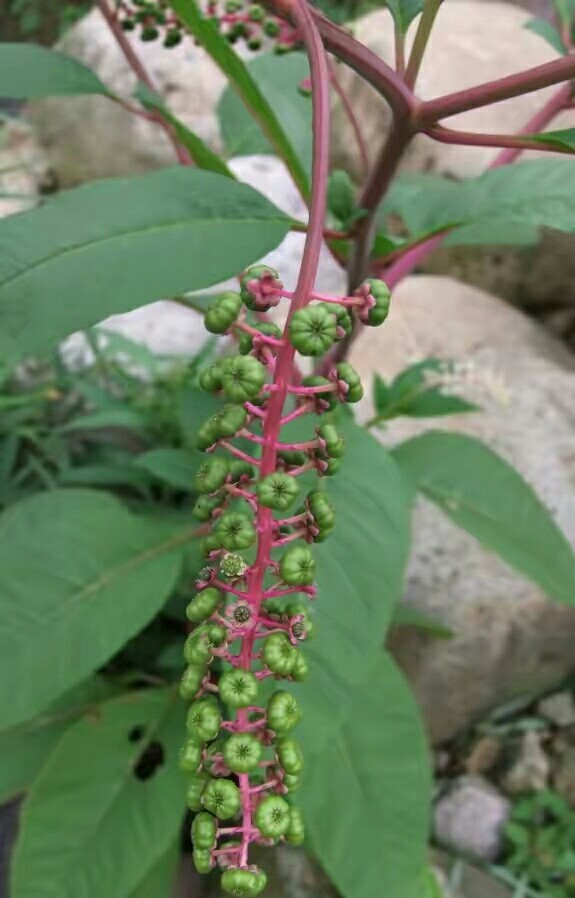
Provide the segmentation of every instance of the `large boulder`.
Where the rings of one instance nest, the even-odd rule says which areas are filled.
[[[573,454],[575,379],[572,356],[537,325],[496,298],[445,277],[418,276],[407,279],[396,288],[390,317],[381,331],[367,329],[357,341],[350,359],[368,383],[374,373],[390,379],[409,363],[430,356],[454,359],[464,365],[464,390],[481,403],[483,412],[432,420],[400,418],[390,423],[381,439],[390,445],[434,427],[466,433],[482,440],[511,462],[527,479],[550,508],[569,540],[575,542],[575,458]],[[497,704],[522,694],[536,694],[555,684],[575,668],[572,646],[575,633],[575,610],[548,599],[538,587],[512,571],[465,532],[455,527],[436,507],[422,501],[417,505],[413,525],[413,545],[404,600],[407,605],[441,621],[456,633],[450,640],[436,640],[409,628],[398,628],[390,640],[395,656],[410,678],[425,715],[434,742],[450,738]],[[363,417],[372,414],[369,397],[360,411]]]

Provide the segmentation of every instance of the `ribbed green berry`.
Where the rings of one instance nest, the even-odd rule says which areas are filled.
[[[252,479],[254,475],[254,468],[246,462],[240,459],[232,459],[230,462],[230,475],[231,481],[235,483],[239,481],[242,477],[246,477]]]
[[[227,512],[219,518],[215,533],[223,547],[230,550],[246,549],[253,545],[256,540],[256,532],[253,523],[247,515],[241,513],[231,512]]]
[[[262,265],[256,265],[248,269],[243,275],[240,280],[240,288],[241,298],[248,309],[260,311],[267,311],[273,303],[260,302],[256,301],[256,297],[249,291],[248,286],[250,281],[259,280],[264,275],[270,275],[274,280],[278,280],[278,272],[268,266]]]
[[[248,14],[251,21],[258,22],[262,21],[264,17],[264,8],[259,4],[253,4],[249,7]]]
[[[195,697],[202,683],[205,673],[205,669],[204,665],[198,664],[189,664],[185,670],[181,680],[179,689],[181,697],[185,700],[189,700]]]
[[[234,867],[230,867],[223,873],[221,883],[223,889],[227,894],[241,898],[257,898],[265,888],[267,883],[267,877],[265,873],[257,868],[253,869],[246,869]]]
[[[240,295],[232,292],[226,292],[216,297],[206,312],[204,318],[204,323],[207,330],[212,333],[217,334],[223,334],[228,330],[238,317],[242,305]]]
[[[218,361],[213,364],[208,368],[203,370],[199,376],[199,384],[202,389],[207,392],[216,392],[222,389],[222,363]]]
[[[218,778],[220,779],[211,779],[205,787],[203,791],[201,799],[204,807],[220,819],[228,819],[233,817],[238,813],[241,803],[241,798],[239,789],[234,783],[229,780]]]
[[[211,660],[212,654],[212,646],[207,629],[203,626],[197,628],[189,634],[184,644],[183,654],[185,659],[189,664],[198,665],[206,665]]]
[[[195,481],[198,492],[206,494],[215,492],[223,485],[229,472],[229,463],[226,459],[216,456],[204,462],[200,467],[196,475]]]
[[[200,451],[204,451],[211,447],[217,440],[219,436],[218,432],[215,426],[214,417],[212,417],[201,425],[196,436],[196,446]]]
[[[262,757],[262,744],[253,733],[235,733],[224,743],[223,752],[224,761],[228,768],[235,773],[247,773],[255,769],[258,765]]]
[[[342,305],[331,303],[324,303],[323,306],[329,312],[335,316],[336,320],[336,329],[340,328],[344,331],[343,335],[337,334],[337,339],[343,339],[344,336],[349,336],[351,333],[353,324],[351,317],[347,309]]]
[[[204,557],[207,557],[214,551],[222,548],[220,540],[216,533],[212,532],[202,539],[200,540],[199,547],[201,552]]]
[[[303,769],[303,758],[300,746],[292,737],[281,737],[276,742],[276,750],[280,764],[287,773],[293,775],[299,775]]]
[[[262,652],[262,659],[264,663],[271,671],[282,676],[289,676],[293,669],[297,655],[297,651],[284,633],[273,633],[267,637],[263,643]]]
[[[206,812],[201,812],[195,816],[191,829],[191,836],[193,844],[196,849],[210,850],[214,847],[216,842],[217,822],[215,817]]]
[[[187,716],[186,724],[187,730],[192,738],[197,741],[206,742],[214,740],[219,735],[222,720],[220,710],[216,701],[205,699],[200,699],[192,704],[189,709]]]
[[[228,632],[225,626],[216,622],[210,622],[208,625],[208,634],[210,642],[213,646],[219,647],[225,643],[227,639]]]
[[[265,21],[263,30],[267,36],[271,37],[275,37],[280,33],[280,28],[278,22],[273,19],[269,19]]]
[[[227,397],[233,402],[242,403],[252,399],[258,395],[265,383],[266,373],[264,365],[252,356],[234,356],[226,360],[223,367],[222,380],[223,389]]]
[[[390,291],[387,285],[384,281],[377,279],[370,279],[365,282],[369,287],[369,293],[375,300],[375,305],[364,315],[360,315],[361,319],[369,326],[377,326],[382,324],[386,319],[390,310],[391,296]]]
[[[301,712],[296,699],[292,694],[284,690],[277,690],[270,698],[267,705],[267,722],[270,728],[279,734],[286,734],[292,731],[299,721],[301,717]]]
[[[212,496],[204,495],[198,498],[192,510],[192,513],[195,518],[201,522],[207,522],[211,520],[212,512],[223,502],[224,496],[221,494],[216,494]]]
[[[313,637],[314,625],[311,618],[309,606],[302,602],[295,601],[289,603],[286,607],[286,612],[290,619],[298,617],[303,619],[292,627],[293,634],[296,638],[307,639]]]
[[[296,586],[313,585],[315,569],[315,561],[309,548],[302,546],[290,546],[281,558],[279,570],[281,578],[287,585]]]
[[[283,784],[287,789],[289,793],[297,791],[301,785],[301,775],[294,775],[285,773],[283,779]]]
[[[315,542],[321,542],[333,531],[335,524],[335,511],[324,491],[314,490],[309,493],[306,501],[309,512],[313,521],[314,529],[318,531],[317,533],[312,531],[312,536]]]
[[[320,472],[321,476],[332,476],[338,472],[341,466],[341,458],[329,458],[326,460],[324,459],[325,464]]]
[[[314,400],[318,414],[322,410],[330,411],[336,408],[338,404],[337,394],[332,390],[305,397],[308,399],[312,398]],[[304,377],[302,381],[302,386],[314,387],[331,385],[331,381],[323,376],[315,375]],[[324,409],[324,404],[328,406]],[[317,404],[321,402],[322,406]]]
[[[202,810],[201,796],[204,789],[210,778],[205,772],[198,772],[189,778],[186,796],[186,804],[189,809],[196,812]]]
[[[304,654],[300,651],[298,651],[295,663],[291,675],[293,680],[297,682],[302,682],[306,680],[309,673],[309,668],[307,660]]]
[[[220,591],[213,587],[208,587],[198,592],[186,608],[186,617],[191,621],[195,623],[199,623],[210,617],[223,602],[223,595]]]
[[[326,452],[329,457],[335,458],[339,458],[343,456],[345,452],[345,441],[334,425],[327,423],[319,426],[316,430],[317,435],[325,442]]]
[[[286,464],[294,466],[299,466],[303,464],[308,460],[305,452],[298,450],[286,450],[284,451],[278,452],[278,458],[284,461]]]
[[[280,838],[286,834],[289,828],[290,820],[290,807],[286,800],[279,796],[275,795],[269,795],[261,800],[256,809],[254,816],[254,821],[256,826],[264,837],[276,839]]]
[[[234,553],[226,553],[220,561],[220,571],[225,579],[231,581],[236,580],[244,576],[248,566],[242,556]]]
[[[258,694],[258,680],[251,671],[246,670],[239,668],[225,671],[222,675],[219,682],[219,687],[221,700],[230,707],[241,708],[255,704]]]
[[[184,744],[180,750],[179,759],[179,764],[181,769],[188,772],[196,772],[200,765],[203,753],[203,747],[202,743],[190,738]]]
[[[342,362],[336,365],[337,378],[347,384],[348,389],[345,397],[345,401],[351,403],[358,402],[363,396],[363,387],[359,376],[353,367],[348,362]]]
[[[280,511],[285,511],[293,504],[299,493],[299,486],[296,478],[282,472],[274,472],[259,482],[256,487],[256,491],[258,499],[261,505]]]
[[[214,863],[210,850],[196,848],[193,852],[193,860],[195,868],[199,874],[207,874],[213,869]]]
[[[267,336],[273,337],[279,340],[282,336],[282,332],[278,326],[271,322],[264,322],[254,325],[255,330]],[[240,334],[239,343],[239,350],[242,355],[248,354],[254,347],[254,335],[244,332]]]
[[[247,419],[247,411],[242,405],[234,404],[226,404],[223,408],[213,419],[215,428],[220,438],[228,439],[234,436],[240,430],[244,427]]]
[[[289,327],[289,338],[292,346],[305,356],[317,356],[322,355],[330,349],[336,339],[337,335],[335,315],[329,313],[323,305],[317,305],[298,310],[292,317]]]
[[[305,839],[305,827],[302,815],[300,809],[292,805],[290,808],[290,817],[288,829],[286,833],[286,840],[291,844],[297,846],[302,845]]]

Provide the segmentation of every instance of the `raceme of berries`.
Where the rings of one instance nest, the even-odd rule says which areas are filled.
[[[340,403],[357,402],[363,394],[359,376],[347,361],[325,366],[327,376],[294,377],[294,354],[309,356],[329,355],[336,343],[351,332],[354,316],[368,325],[382,321],[389,311],[389,291],[382,281],[371,280],[349,297],[338,298],[312,293],[305,304],[289,316],[284,332],[270,322],[247,323],[254,311],[261,315],[281,301],[293,299],[274,270],[262,265],[249,269],[241,278],[241,294],[227,292],[215,298],[205,317],[210,332],[234,335],[240,352],[220,359],[199,374],[201,388],[224,398],[223,408],[200,426],[197,443],[206,456],[196,475],[197,500],[192,512],[208,531],[200,544],[207,563],[196,580],[197,590],[185,613],[193,628],[184,645],[186,666],[181,683],[181,696],[190,703],[180,765],[189,777],[187,806],[196,813],[191,832],[196,867],[201,873],[220,867],[223,890],[232,895],[259,896],[266,884],[265,873],[250,863],[250,845],[286,841],[299,846],[306,838],[302,816],[292,797],[300,786],[304,762],[296,731],[302,713],[292,686],[307,677],[306,642],[315,635],[311,602],[316,596],[314,544],[329,538],[336,525],[336,514],[323,478],[337,472],[345,452],[345,442],[330,414]],[[310,415],[319,416],[304,442],[282,440],[285,425]],[[316,472],[316,485],[303,487],[301,474]]]

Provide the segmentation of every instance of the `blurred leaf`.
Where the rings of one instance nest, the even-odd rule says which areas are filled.
[[[455,636],[455,632],[431,616],[423,613],[409,606],[398,604],[394,610],[391,625],[396,627],[398,626],[415,628],[424,632],[438,639],[450,639]]]
[[[311,757],[301,793],[301,800],[312,845],[321,863],[339,891],[348,898],[421,898],[421,871],[426,862],[431,792],[431,769],[420,715],[408,686],[388,654],[380,658],[363,683],[356,687],[342,728],[331,740]]]
[[[470,412],[478,410],[477,406],[457,396],[442,392],[449,384],[449,379],[453,374],[455,365],[449,360],[428,358],[403,370],[388,387],[377,374],[375,378],[374,398],[377,414],[367,425],[376,426],[392,418],[401,416],[428,417]]]
[[[59,486],[68,487],[72,486],[117,487],[127,487],[139,491],[148,489],[150,485],[150,477],[144,472],[128,465],[112,464],[93,464],[67,468],[61,471],[58,477]]]
[[[180,570],[182,546],[193,537],[194,526],[183,527],[161,519],[136,516],[110,495],[82,489],[54,491],[30,497],[0,515],[0,569],[3,575],[0,596],[0,631],[2,647],[0,689],[0,729],[9,729],[33,717],[50,702],[92,673],[150,621],[170,594]]]
[[[424,870],[422,876],[422,881],[423,893],[421,898],[444,898],[444,893],[439,884],[437,877],[432,869],[429,868]]]
[[[96,713],[85,718],[70,728],[61,740],[30,792],[23,809],[11,870],[11,893],[14,898],[32,898],[49,890],[61,898],[126,898],[162,860],[174,842],[182,822],[184,810],[184,781],[176,762],[184,725],[184,706],[173,690],[149,690],[141,693],[129,693],[101,705]]]
[[[177,873],[180,856],[180,839],[177,838],[155,865],[127,898],[168,898],[172,893],[172,889]]]
[[[134,464],[150,473],[155,478],[171,487],[188,492],[193,491],[195,474],[206,457],[200,453],[187,450],[161,447],[150,451],[138,456],[135,460]]]
[[[105,180],[62,193],[42,207],[0,220],[0,242],[5,249],[0,262],[0,319],[4,337],[11,338],[21,354],[34,353],[110,315],[128,311],[164,297],[202,288],[235,274],[276,246],[289,229],[289,219],[252,188],[211,172],[179,166],[136,177]]]
[[[28,99],[55,96],[86,94],[102,94],[113,98],[114,96],[92,71],[76,60],[58,51],[26,43],[0,43],[0,96],[8,98]]]
[[[575,12],[575,4],[574,0],[553,0],[553,5],[563,26],[569,29],[572,24]]]
[[[115,406],[109,408],[78,416],[70,421],[61,428],[62,432],[67,433],[78,431],[92,431],[118,428],[140,432],[147,430],[148,422],[143,414],[127,405]]]
[[[566,49],[559,33],[552,23],[544,19],[534,17],[527,22],[524,27],[529,30],[537,34],[553,47],[559,55],[566,55]]]
[[[139,82],[135,95],[146,109],[160,114],[163,119],[171,125],[175,134],[179,141],[188,151],[196,166],[202,169],[210,171],[235,179],[235,177],[223,160],[205,144],[203,140],[194,133],[169,110],[161,97],[142,83]]]
[[[424,0],[387,0],[387,5],[394,19],[402,34],[406,33],[412,21],[422,12],[424,5]]]
[[[269,102],[257,81],[253,78],[249,67],[243,63],[213,22],[204,16],[195,0],[172,0],[172,6],[178,17],[190,31],[224,74],[277,153],[285,162],[303,197],[309,195],[309,185],[306,170],[291,142],[291,131],[282,127],[282,119]]]
[[[526,135],[531,139],[546,145],[555,146],[565,149],[568,149],[575,152],[575,128],[561,130],[532,135]]]
[[[348,173],[342,170],[336,170],[331,173],[329,177],[327,199],[329,212],[345,227],[355,211],[355,195],[356,191],[352,181]]]
[[[510,565],[535,582],[552,597],[568,604],[575,604],[575,554],[548,511],[531,488],[515,469],[479,440],[460,434],[432,431],[400,444],[393,453],[407,482],[436,504],[459,526],[466,530],[488,548],[497,553]]]
[[[39,717],[32,721],[0,735],[0,802],[4,802],[29,788],[62,736],[75,720],[87,713],[98,703],[114,694],[116,690],[112,683],[99,676],[76,687],[45,709]]]

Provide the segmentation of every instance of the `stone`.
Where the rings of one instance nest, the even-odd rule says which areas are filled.
[[[549,696],[539,702],[537,706],[537,712],[553,724],[560,728],[572,727],[575,723],[575,702],[571,692],[566,690]]]
[[[502,832],[509,816],[510,804],[495,788],[481,778],[465,776],[460,778],[452,783],[448,791],[437,800],[433,814],[433,826],[435,838],[440,845],[456,853],[477,861],[493,861],[499,854],[502,842]]]
[[[487,735],[479,738],[472,748],[464,763],[465,770],[468,774],[477,775],[485,773],[493,767],[501,755],[502,745],[498,739],[492,736]]]
[[[8,117],[0,120],[0,219],[32,207],[37,201],[39,189],[47,177],[47,163],[29,125],[17,119]]]
[[[555,790],[575,809],[575,746],[568,746],[561,754],[557,762],[553,775],[552,783]]]
[[[365,329],[353,348],[350,359],[368,388],[375,372],[388,381],[410,363],[432,356],[464,363],[463,392],[482,406],[482,412],[435,419],[395,418],[378,437],[389,446],[432,428],[465,433],[482,440],[513,464],[537,491],[572,544],[575,540],[575,456],[573,451],[575,376],[573,357],[535,323],[490,295],[445,277],[418,276],[408,278],[396,287],[388,320],[382,329]],[[522,695],[535,696],[553,688],[574,670],[575,609],[550,600],[539,588],[512,570],[465,532],[455,527],[435,505],[418,501],[413,520],[413,543],[403,602],[454,630],[455,636],[440,641],[412,628],[396,628],[390,641],[392,652],[409,678],[423,710],[432,740],[437,744],[449,739],[497,706]],[[359,407],[360,419],[367,420],[374,412],[369,395]]]
[[[528,731],[523,735],[517,759],[504,778],[502,784],[506,792],[511,795],[525,794],[545,789],[548,783],[550,771],[550,760],[542,746],[541,733],[534,731]]]

